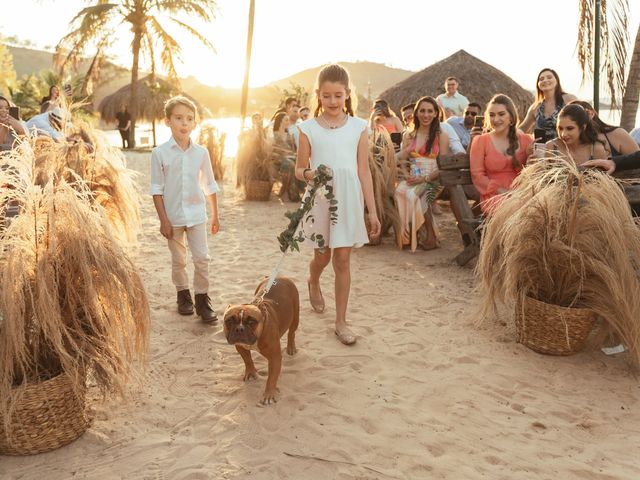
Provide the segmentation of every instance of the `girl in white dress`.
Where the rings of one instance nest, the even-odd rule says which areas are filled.
[[[372,179],[368,161],[368,137],[367,122],[353,116],[348,72],[342,67],[334,64],[326,66],[319,72],[316,84],[317,106],[313,118],[298,125],[300,133],[295,175],[298,179],[311,182],[319,165],[325,165],[331,169],[333,178],[333,192],[337,201],[337,223],[331,224],[328,203],[321,193],[317,195],[312,212],[314,223],[304,227],[305,233],[323,234],[327,248],[322,253],[316,244],[310,266],[308,284],[310,301],[313,309],[320,314],[325,306],[320,286],[320,276],[325,267],[332,261],[335,274],[335,295],[336,309],[335,334],[342,343],[350,345],[356,342],[355,334],[347,327],[346,315],[350,286],[350,256],[352,248],[361,246],[369,241],[364,219],[364,205],[366,204],[370,226],[369,235],[373,238],[379,236],[381,228],[375,205]]]

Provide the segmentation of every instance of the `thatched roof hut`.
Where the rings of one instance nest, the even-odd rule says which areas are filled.
[[[195,100],[187,94],[178,92],[168,81],[156,77],[156,85],[152,87],[151,74],[137,81],[137,121],[151,122],[164,118],[164,103],[171,97],[180,93],[194,102],[198,110],[199,115],[203,116],[203,107]],[[130,103],[130,84],[127,84],[115,92],[103,98],[98,107],[102,120],[106,122],[112,123],[116,121],[116,113],[120,111],[122,104],[127,105],[131,111]]]
[[[456,77],[460,83],[459,91],[472,102],[477,102],[484,107],[494,94],[501,93],[508,95],[514,102],[522,119],[526,111],[534,100],[533,94],[525,89],[501,71],[471,55],[464,50],[460,50],[452,55],[418,72],[381,93],[379,97],[386,100],[394,111],[398,112],[403,105],[414,102],[419,98],[426,95],[435,97],[444,92],[444,83],[446,78],[450,76]]]

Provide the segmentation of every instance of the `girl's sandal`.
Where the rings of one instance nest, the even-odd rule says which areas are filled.
[[[352,345],[356,343],[356,336],[348,329],[347,329],[340,332],[339,333],[336,329],[334,332],[342,344],[346,345]]]
[[[310,283],[308,280],[307,285],[308,283],[309,299],[312,307],[315,312],[319,313],[323,313],[325,308],[325,304],[323,296],[319,284],[318,287],[319,297],[312,296]]]

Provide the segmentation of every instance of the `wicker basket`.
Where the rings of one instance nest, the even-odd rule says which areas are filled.
[[[24,394],[13,410],[9,425],[9,430],[5,431],[5,424],[0,417],[0,455],[24,455],[41,453],[61,447],[73,441],[85,432],[90,423],[85,411],[85,397],[86,391],[74,392],[70,379],[67,375],[62,374],[48,380],[30,385],[26,387]]]
[[[517,341],[539,353],[554,355],[572,355],[583,349],[593,327],[596,315],[593,311],[579,308],[568,308],[542,302],[532,298],[526,297],[523,305],[517,305],[515,319]]]
[[[265,201],[269,200],[272,189],[273,183],[269,181],[257,180],[248,180],[245,185],[245,196],[247,200],[258,201]]]

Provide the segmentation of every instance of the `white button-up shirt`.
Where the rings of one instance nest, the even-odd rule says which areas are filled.
[[[215,180],[207,149],[190,141],[188,149],[183,151],[172,136],[169,141],[153,149],[151,157],[151,176],[150,195],[163,195],[164,205],[169,221],[173,227],[185,226],[189,227],[206,222],[206,195],[217,193],[219,189]]]

